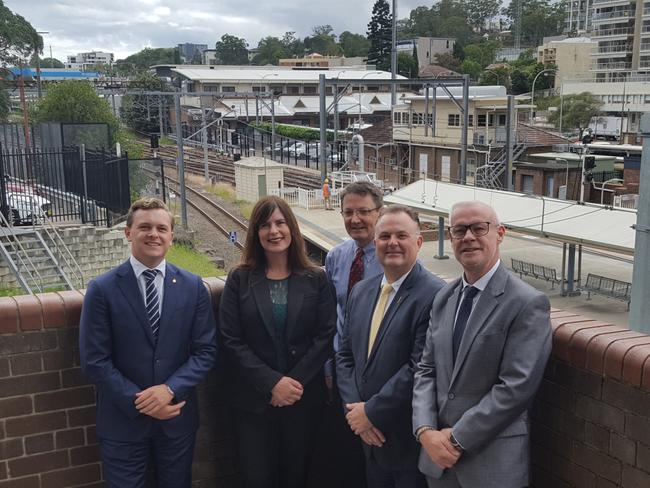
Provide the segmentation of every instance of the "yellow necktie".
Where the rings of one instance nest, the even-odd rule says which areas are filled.
[[[393,289],[391,284],[386,283],[382,287],[380,296],[372,316],[368,347],[368,357],[369,357],[373,347],[380,326],[384,316],[388,299]]]

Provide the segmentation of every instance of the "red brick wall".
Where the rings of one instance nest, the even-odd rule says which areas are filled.
[[[606,324],[555,309],[552,314],[554,334],[553,354],[542,385],[531,410],[533,481],[534,488],[650,488],[650,336]],[[79,368],[78,347],[78,324],[83,295],[78,292],[61,292],[42,295],[0,298],[0,488],[100,487],[102,482],[94,424],[95,413],[93,388],[85,380]],[[193,470],[195,488],[237,486],[230,417],[219,395],[220,379],[217,367],[199,388],[202,415]],[[205,280],[217,306],[222,284],[218,279]]]
[[[60,292],[41,295],[0,298],[0,488],[59,488],[76,486],[93,487],[103,486],[95,428],[94,390],[84,377],[79,367],[78,326],[83,296],[80,292]],[[228,414],[218,393],[220,380],[215,370],[198,389],[203,417],[198,435],[193,474],[195,488],[236,486],[232,439]],[[221,289],[221,280],[205,280],[213,296],[217,296]]]

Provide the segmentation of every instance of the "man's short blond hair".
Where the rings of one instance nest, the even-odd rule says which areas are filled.
[[[132,203],[127,214],[126,226],[130,228],[132,226],[135,212],[139,210],[151,210],[162,209],[166,211],[170,218],[172,231],[174,227],[174,217],[165,203],[157,198],[148,197],[144,198],[141,198]]]

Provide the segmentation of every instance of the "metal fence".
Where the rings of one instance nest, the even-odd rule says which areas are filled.
[[[44,214],[56,222],[87,223],[110,226],[114,217],[126,214],[130,204],[130,193],[128,160],[103,151],[82,151],[78,149],[13,151],[0,147],[0,208],[7,219],[15,225],[40,223]]]
[[[129,160],[129,179],[131,195],[132,200],[144,197],[153,197],[161,199],[167,204],[167,189],[165,183],[164,165],[162,159],[158,158],[143,159]]]
[[[110,126],[105,123],[70,123],[48,122],[29,126],[26,134],[24,125],[16,123],[6,123],[0,124],[0,144],[4,150],[11,152],[32,152],[38,150],[58,150],[69,149],[83,145],[89,150],[99,150],[112,146],[112,136]]]

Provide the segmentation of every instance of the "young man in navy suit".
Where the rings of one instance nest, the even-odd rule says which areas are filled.
[[[377,258],[383,269],[383,274],[363,280],[354,287],[348,299],[341,343],[336,356],[337,380],[349,427],[362,441],[366,457],[366,473],[368,488],[424,488],[426,479],[417,470],[418,446],[411,432],[413,374],[423,349],[432,300],[445,283],[427,271],[417,260],[418,252],[423,242],[417,214],[406,206],[392,206],[384,209],[376,225],[374,240]]]
[[[147,198],[135,201],[128,212],[125,234],[131,245],[131,256],[128,261],[90,282],[85,296],[80,325],[80,352],[82,369],[97,388],[97,434],[100,441],[104,475],[109,488],[145,487],[148,460],[153,459],[158,488],[189,488],[191,484],[191,469],[196,432],[199,422],[195,387],[213,366],[216,354],[215,323],[208,293],[199,277],[165,262],[165,256],[173,240],[173,217],[163,202],[157,199]]]

